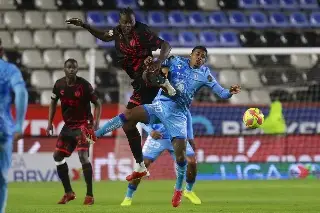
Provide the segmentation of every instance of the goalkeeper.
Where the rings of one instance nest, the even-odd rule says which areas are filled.
[[[159,124],[147,125],[141,123],[143,129],[148,133],[148,137],[143,147],[144,162],[147,168],[160,156],[162,152],[167,150],[173,158],[175,158],[174,149],[169,136],[163,124]],[[186,149],[187,163],[188,161],[186,176],[186,186],[183,195],[187,198],[194,204],[198,205],[201,204],[201,201],[193,191],[193,187],[196,179],[197,171],[197,166],[194,149],[194,141],[192,125],[191,115],[189,112],[188,117],[188,143]],[[142,179],[135,179],[129,183],[127,189],[126,196],[120,206],[131,206],[133,195],[137,188],[141,180]]]
[[[282,106],[281,102],[277,100],[277,101],[272,102],[270,106],[270,111],[268,116],[263,123],[260,128],[262,129],[265,134],[285,134],[286,132],[286,125],[282,110]]]

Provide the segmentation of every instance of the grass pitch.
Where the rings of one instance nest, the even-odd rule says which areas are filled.
[[[124,197],[127,185],[127,182],[100,182],[94,183],[95,202],[95,206],[82,206],[85,193],[85,186],[84,182],[76,182],[72,183],[73,188],[77,195],[77,199],[65,205],[57,205],[56,202],[60,199],[63,194],[62,186],[58,183],[13,183],[9,184],[9,195],[7,209],[6,213],[101,213],[161,213],[180,212],[188,213],[192,212],[207,213],[212,213],[216,212],[221,213],[233,212],[238,213],[242,212],[247,213],[285,213],[320,213],[320,182],[316,180],[293,180],[289,181],[201,181],[197,182],[194,189],[197,194],[202,200],[203,204],[198,206],[192,205],[189,201],[184,198],[180,207],[174,209],[171,205],[171,198],[173,191],[174,181],[143,181],[134,197],[133,204],[131,207],[121,207],[120,204]]]

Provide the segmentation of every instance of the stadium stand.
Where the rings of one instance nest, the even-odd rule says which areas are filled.
[[[61,70],[64,60],[70,57],[78,59],[81,76],[88,76],[87,68],[90,62],[89,48],[97,48],[95,62],[97,70],[96,82],[100,92],[107,93],[108,98],[107,102],[114,102],[118,101],[117,90],[119,83],[115,69],[112,65],[112,49],[113,43],[106,43],[96,39],[88,32],[73,26],[67,26],[64,20],[73,17],[78,17],[97,27],[108,29],[116,25],[119,17],[117,9],[129,6],[135,9],[137,20],[147,23],[164,39],[168,41],[173,47],[190,47],[200,44],[211,47],[320,47],[320,37],[319,32],[320,22],[319,1],[313,0],[282,0],[278,1],[260,0],[161,0],[99,0],[85,1],[38,0],[30,1],[22,0],[18,1],[2,0],[0,4],[0,36],[6,49],[5,58],[17,64],[30,74],[29,87],[32,102],[48,103],[45,97],[53,82],[62,75]],[[237,99],[233,99],[231,103],[268,103],[277,94],[282,94],[284,100],[295,100],[300,98],[298,87],[289,92],[277,87],[285,84],[291,87],[302,86],[308,87],[311,82],[319,81],[319,60],[317,55],[288,55],[284,56],[270,55],[234,55],[209,55],[208,65],[213,68],[217,77],[223,85],[229,85],[236,82],[243,85],[245,90]],[[196,100],[201,101],[217,101],[216,97],[209,95],[207,90],[203,89]]]

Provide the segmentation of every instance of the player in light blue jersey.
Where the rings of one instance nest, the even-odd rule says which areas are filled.
[[[175,161],[174,149],[170,139],[170,136],[165,128],[163,124],[158,124],[146,125],[141,123],[142,128],[148,133],[148,137],[145,142],[142,150],[145,164],[147,168],[154,162],[155,162],[160,155],[165,151],[168,151]],[[194,204],[198,205],[201,204],[201,201],[195,193],[194,194],[193,187],[196,179],[197,173],[197,166],[194,149],[191,147],[194,147],[194,140],[191,115],[192,114],[188,113],[188,121],[187,136],[188,140],[186,150],[187,167],[186,180],[186,186],[183,195],[187,198]],[[120,206],[131,206],[132,202],[133,195],[137,189],[141,179],[137,179],[130,182],[127,189],[126,196],[122,202]]]
[[[11,165],[11,158],[13,145],[13,141],[16,141],[22,138],[23,130],[23,124],[25,117],[27,107],[28,99],[28,94],[26,89],[25,84],[20,71],[15,65],[7,62],[2,59],[3,53],[2,43],[0,37],[0,101],[0,166],[0,213],[4,213],[6,204],[7,194],[7,179],[8,171]],[[16,121],[15,123],[13,119],[11,113],[11,103],[12,99],[11,92],[12,90],[15,94]]]
[[[139,122],[153,124],[157,122],[163,123],[168,132],[172,141],[176,158],[176,166],[177,176],[174,194],[172,200],[172,204],[175,208],[180,204],[182,195],[182,186],[186,170],[187,163],[185,154],[186,150],[187,128],[187,116],[191,103],[196,92],[203,86],[207,86],[211,88],[213,92],[220,96],[220,98],[227,99],[233,95],[239,93],[241,89],[239,85],[232,86],[228,89],[222,88],[211,74],[210,69],[204,65],[207,58],[207,49],[202,46],[197,46],[192,51],[189,58],[176,56],[172,56],[163,63],[164,69],[161,70],[167,75],[170,82],[176,91],[176,96],[169,96],[165,91],[161,91],[152,104],[148,104],[136,107],[129,112],[125,112],[108,121],[103,127],[95,132],[95,136],[99,137],[124,125],[128,126],[135,125]],[[148,174],[145,168],[135,167],[132,176],[138,176],[134,173],[143,173]]]

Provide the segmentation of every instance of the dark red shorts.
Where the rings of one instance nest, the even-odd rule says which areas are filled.
[[[90,145],[88,142],[84,141],[81,140],[81,129],[78,128],[72,129],[66,126],[64,126],[61,131],[58,137],[58,139],[56,145],[56,150],[59,151],[63,152],[67,155],[65,156],[70,156],[75,149],[80,150],[88,150],[90,146]]]
[[[134,90],[132,96],[131,96],[127,106],[127,109],[131,109],[137,106],[143,105],[146,104],[151,104],[154,99],[157,95],[159,91],[160,88],[158,87],[145,87],[138,90]]]

